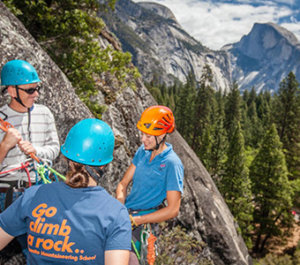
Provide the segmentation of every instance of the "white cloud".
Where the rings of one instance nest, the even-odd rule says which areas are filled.
[[[295,4],[293,0],[285,1],[281,0],[273,1],[258,1],[261,5],[256,7],[246,3],[255,2],[253,1],[239,1],[240,5],[224,3],[199,0],[152,0],[152,2],[156,2],[169,7],[174,14],[181,26],[192,36],[211,49],[220,49],[223,45],[239,41],[243,35],[248,34],[255,22],[262,23],[272,22],[277,23],[281,17],[292,16],[293,11],[289,5]],[[300,37],[300,24],[296,20],[293,24],[291,19],[291,23],[282,24],[282,26],[291,31]],[[276,2],[283,2],[287,5],[277,5]],[[150,0],[141,0],[145,2]]]

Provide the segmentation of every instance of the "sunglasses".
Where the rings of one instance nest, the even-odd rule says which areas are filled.
[[[15,86],[18,88],[16,89],[19,89],[25,92],[30,95],[32,95],[35,91],[39,92],[41,88],[40,86],[34,87],[36,88],[31,88],[25,89],[19,87],[19,86]]]

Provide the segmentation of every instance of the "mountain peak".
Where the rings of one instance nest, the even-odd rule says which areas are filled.
[[[137,4],[142,7],[146,9],[150,10],[156,14],[166,19],[170,19],[178,23],[175,16],[171,10],[167,7],[157,3],[151,2],[138,2]]]
[[[252,28],[249,34],[242,37],[241,41],[235,44],[234,43],[234,47],[241,52],[251,58],[258,59],[266,58],[271,56],[273,58],[279,57],[283,60],[288,60],[291,55],[293,48],[299,44],[299,42],[293,33],[292,33],[280,26],[270,22],[268,23],[255,23]]]

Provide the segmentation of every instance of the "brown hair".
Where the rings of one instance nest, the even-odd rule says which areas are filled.
[[[66,176],[66,180],[65,183],[69,186],[73,188],[84,188],[88,186],[89,182],[89,175],[85,168],[85,166],[83,165],[69,160],[69,170]]]

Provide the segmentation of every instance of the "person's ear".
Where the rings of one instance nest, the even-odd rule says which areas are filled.
[[[14,86],[8,86],[7,89],[8,94],[12,97],[13,97],[13,98],[17,96],[16,89],[16,87]]]
[[[165,134],[163,134],[159,136],[159,139],[161,142],[162,138],[163,140],[166,135],[167,134]]]

